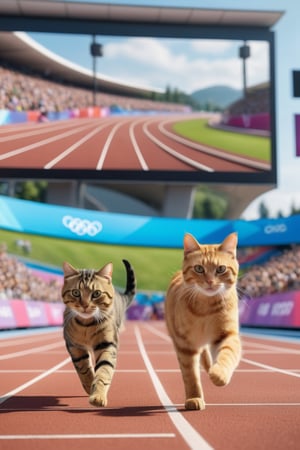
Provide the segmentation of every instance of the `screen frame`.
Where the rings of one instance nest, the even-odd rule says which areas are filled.
[[[52,181],[53,179],[66,180],[75,179],[84,181],[135,182],[162,182],[180,184],[219,183],[258,184],[277,184],[276,125],[275,69],[275,34],[269,28],[242,26],[222,26],[198,25],[179,23],[144,23],[129,21],[125,22],[111,21],[100,21],[71,19],[26,17],[11,17],[0,17],[0,31],[15,31],[97,35],[112,35],[126,37],[184,38],[191,39],[220,39],[250,41],[265,41],[269,43],[270,99],[271,131],[270,135],[271,155],[271,170],[257,173],[233,172],[219,172],[208,173],[201,171],[188,172],[180,171],[144,171],[122,170],[106,170],[100,171],[92,170],[56,169],[0,168],[0,177],[5,178],[40,179]]]

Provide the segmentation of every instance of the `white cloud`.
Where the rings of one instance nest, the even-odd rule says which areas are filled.
[[[105,60],[110,71],[109,75],[113,76],[117,71],[125,82],[135,83],[164,89],[167,86],[176,87],[183,91],[190,93],[198,89],[214,85],[227,85],[238,89],[242,89],[242,62],[237,56],[237,45],[231,41],[196,40],[182,41],[176,46],[174,40],[162,40],[150,38],[132,38],[123,41],[108,43],[105,48]],[[251,42],[251,57],[247,62],[247,68],[249,80],[249,84],[255,84],[267,80],[266,61],[266,52],[261,43]],[[231,53],[225,58],[224,53]]]
[[[228,51],[229,50],[236,47],[236,44],[233,44],[232,41],[224,40],[210,40],[205,39],[201,40],[195,40],[191,41],[191,48],[195,51],[200,54],[216,55],[221,55]]]

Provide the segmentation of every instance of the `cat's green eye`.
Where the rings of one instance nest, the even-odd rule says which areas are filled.
[[[72,296],[76,298],[80,298],[81,296],[80,290],[78,289],[73,289],[72,292]]]
[[[226,271],[226,267],[225,265],[221,265],[216,268],[216,272],[217,274],[221,274],[225,272]]]
[[[103,293],[99,290],[95,290],[94,292],[93,290],[92,297],[93,298],[99,298],[102,294]]]
[[[195,272],[200,273],[204,273],[204,271],[205,271],[203,266],[201,265],[195,265],[194,268]]]

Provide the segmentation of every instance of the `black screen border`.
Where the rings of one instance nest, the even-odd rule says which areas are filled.
[[[0,168],[0,178],[40,179],[49,180],[57,179],[62,180],[76,179],[81,180],[91,180],[115,182],[127,181],[131,182],[140,181],[144,182],[189,183],[193,184],[204,183],[277,184],[276,121],[275,70],[275,34],[269,28],[242,26],[208,26],[179,23],[139,23],[131,22],[80,20],[76,19],[65,20],[58,18],[17,17],[4,16],[0,18],[0,31],[14,31],[56,33],[95,35],[99,36],[103,35],[137,37],[177,38],[198,39],[221,39],[246,41],[253,40],[269,42],[270,85],[271,145],[271,169],[267,171],[254,173],[235,172],[217,172],[205,173],[201,171],[189,172],[179,171],[155,171],[107,170],[103,171],[62,169],[62,170],[48,169],[12,168]]]

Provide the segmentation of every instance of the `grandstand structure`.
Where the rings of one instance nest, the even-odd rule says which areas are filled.
[[[210,28],[212,36],[220,27],[229,29],[243,27],[254,33],[259,29],[269,30],[282,16],[282,11],[254,11],[148,6],[137,6],[55,1],[34,2],[30,0],[8,0],[0,2],[0,58],[14,64],[25,63],[35,71],[45,71],[74,84],[92,87],[94,82],[93,74],[42,51],[31,45],[29,41],[14,32],[32,32],[78,33],[92,35],[111,33],[115,30],[121,35],[126,35],[130,29],[130,35],[151,34],[151,28],[155,23],[159,28],[159,35],[164,36],[166,29],[173,29],[189,25],[192,29],[201,27]],[[196,187],[194,184],[158,183],[137,182],[133,183],[118,180],[114,182],[66,180],[49,180],[48,202],[53,203],[97,209],[101,209],[100,201],[97,197],[97,188],[100,186],[102,202],[105,189],[127,195],[153,207],[153,212],[160,216],[179,217],[190,217],[192,209],[193,195]],[[211,186],[216,190],[228,194],[229,206],[228,218],[238,217],[248,204],[259,195],[275,187],[270,184],[255,185],[241,184],[216,184]],[[132,86],[97,76],[98,89],[116,94],[136,97],[145,95],[146,88],[141,86]],[[137,201],[132,212],[139,214],[141,210]]]

